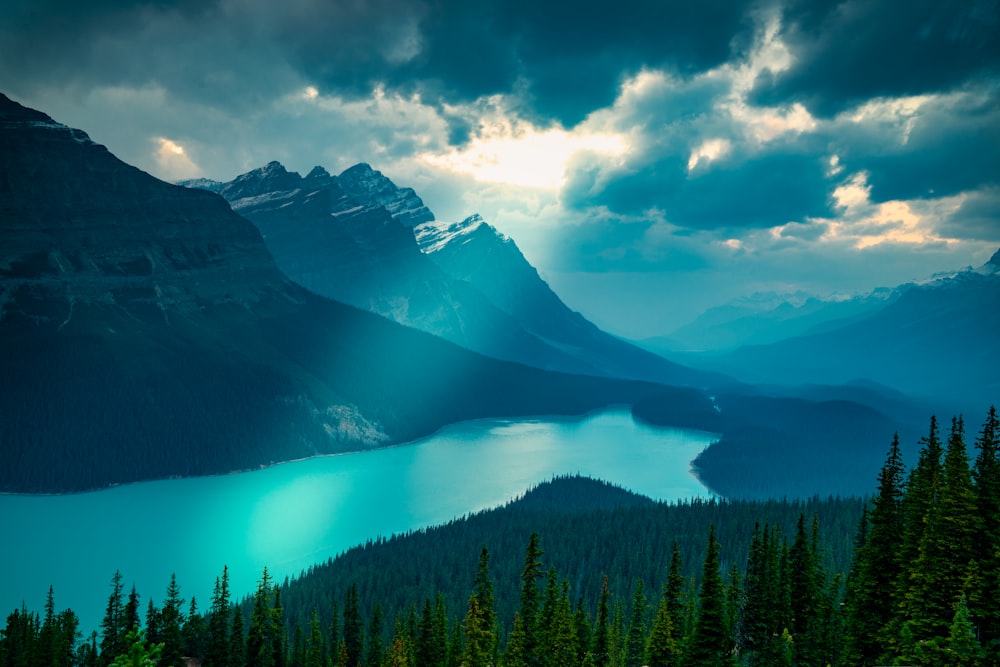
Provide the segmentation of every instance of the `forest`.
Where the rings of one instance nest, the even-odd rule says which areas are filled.
[[[235,601],[223,567],[206,611],[183,599],[178,582],[172,577],[160,607],[123,588],[121,573],[114,573],[101,627],[83,638],[74,612],[57,610],[52,590],[41,613],[21,608],[10,613],[0,634],[0,667],[201,665],[205,667],[562,666],[661,666],[952,665],[989,667],[1000,664],[1000,426],[992,408],[969,450],[963,418],[953,418],[944,435],[935,417],[921,440],[918,461],[907,471],[897,436],[891,439],[873,494],[864,500],[835,498],[792,501],[707,501],[673,504],[657,503],[596,481],[576,477],[554,480],[506,506],[433,528],[359,546],[291,581],[274,582],[265,569],[253,595]]]

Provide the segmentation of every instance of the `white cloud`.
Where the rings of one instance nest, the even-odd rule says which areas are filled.
[[[166,137],[156,137],[153,141],[155,146],[154,159],[158,167],[157,175],[164,180],[174,181],[201,176],[201,170],[191,159],[182,145]]]

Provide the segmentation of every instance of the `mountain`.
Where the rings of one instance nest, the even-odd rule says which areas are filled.
[[[524,414],[576,414],[614,403],[632,403],[652,391],[650,384],[557,374],[490,359],[360,310],[312,294],[281,274],[256,228],[214,193],[167,184],[122,162],[82,133],[0,95],[0,367],[0,490],[26,492],[78,490],[152,478],[225,472],[313,455],[362,449],[409,440],[461,419]]]
[[[886,385],[908,394],[942,399],[950,407],[979,411],[1000,398],[1000,335],[1000,266],[1000,252],[984,265],[914,285],[874,314],[829,330],[795,337],[768,345],[744,347],[710,360],[713,367],[752,382],[838,384],[862,379]]]
[[[531,332],[556,349],[586,359],[603,374],[657,381],[672,384],[700,386],[728,382],[724,379],[674,363],[605,332],[565,305],[527,260],[513,240],[500,233],[477,214],[458,223],[426,222],[415,227],[414,232],[421,249],[447,274],[472,285]]]
[[[653,337],[637,341],[639,345],[656,353],[673,355],[677,358],[690,358],[690,354],[725,352],[742,346],[768,344],[791,337],[828,330],[871,315],[896,299],[912,285],[904,285],[893,289],[879,288],[869,293],[834,299],[825,299],[802,293],[787,295],[771,293],[757,293],[708,310],[689,323],[664,336]]]
[[[468,283],[450,278],[421,252],[410,229],[393,215],[393,210],[406,221],[421,220],[431,215],[412,191],[397,188],[367,165],[356,165],[336,178],[318,166],[304,178],[274,162],[224,183],[208,185],[228,200],[233,209],[256,225],[281,270],[294,281],[316,294],[335,299],[430,333],[489,356],[553,370],[598,374],[590,364],[556,350],[525,330],[515,319],[499,309]]]
[[[312,292],[345,302],[433,334],[489,356],[552,370],[684,384],[704,385],[711,377],[672,363],[603,332],[564,305],[511,242],[476,216],[456,224],[439,223],[412,189],[400,187],[365,163],[356,165],[334,177],[318,166],[304,178],[274,162],[224,183],[202,181],[183,183],[213,190],[226,198],[235,210],[256,225],[283,272]]]

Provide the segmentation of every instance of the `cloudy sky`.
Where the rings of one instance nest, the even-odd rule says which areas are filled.
[[[413,186],[440,220],[461,219],[476,211],[511,237],[568,303],[613,332],[636,337],[665,333],[710,306],[757,291],[848,294],[984,262],[1000,245],[1000,0],[822,0],[648,0],[635,2],[515,0],[5,0],[0,5],[0,92],[87,132],[123,159],[166,180],[203,176],[225,181],[274,159],[303,174],[318,163],[333,172],[367,161],[399,184]]]

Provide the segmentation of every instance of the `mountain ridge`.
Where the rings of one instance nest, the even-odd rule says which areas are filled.
[[[86,136],[2,96],[0,102],[0,228],[5,240],[0,252],[0,421],[0,490],[24,492],[76,491],[132,481],[243,470],[280,461],[409,441],[462,419],[535,414],[579,414],[611,404],[631,404],[656,388],[650,384],[553,373],[487,358],[342,303],[315,296],[280,273],[258,230],[216,194],[167,184],[123,162]]]

